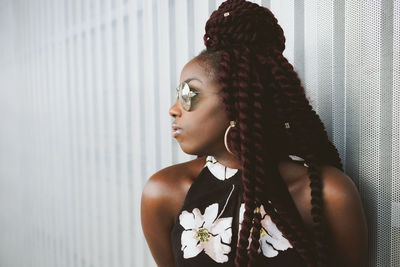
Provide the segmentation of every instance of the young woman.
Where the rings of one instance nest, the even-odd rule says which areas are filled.
[[[254,266],[367,266],[367,226],[360,198],[354,183],[344,172],[337,150],[328,138],[322,122],[309,103],[299,79],[292,66],[282,54],[285,47],[285,39],[282,30],[273,14],[269,10],[254,3],[241,0],[223,2],[207,21],[204,39],[206,49],[184,66],[177,89],[177,102],[168,110],[173,118],[173,136],[186,154],[198,155],[197,159],[165,168],[151,176],[143,190],[141,207],[142,227],[151,252],[158,266]]]

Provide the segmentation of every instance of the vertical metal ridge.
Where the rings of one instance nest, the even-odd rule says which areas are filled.
[[[168,1],[160,1],[157,6],[158,22],[157,32],[159,41],[157,46],[159,58],[159,63],[157,67],[156,73],[158,73],[159,87],[159,111],[158,109],[160,119],[159,124],[160,125],[159,134],[160,143],[159,147],[160,163],[159,169],[172,165],[172,139],[170,134],[171,132],[171,123],[172,119],[169,113],[169,108],[176,102],[174,86],[176,80],[171,78],[173,70],[170,63],[172,55],[168,52],[171,51],[171,37],[169,33],[171,30],[170,19],[169,14],[171,10]]]
[[[359,169],[359,186],[361,194],[368,197],[365,202],[366,206],[366,215],[369,222],[368,226],[370,234],[377,236],[380,230],[377,216],[380,211],[378,204],[380,196],[380,192],[379,188],[381,183],[380,167],[382,163],[380,161],[380,155],[381,151],[377,145],[380,141],[379,124],[381,91],[379,87],[381,78],[380,65],[380,49],[382,34],[380,29],[380,25],[382,18],[380,15],[381,9],[380,1],[372,2],[361,2],[360,7],[360,57],[361,61],[360,76],[360,107],[358,111],[360,118],[360,132]],[[375,238],[370,247],[370,262],[378,266],[379,258],[377,251],[381,240]],[[374,159],[375,164],[370,164],[367,160]]]
[[[170,65],[170,88],[174,88],[177,86],[177,82],[178,72],[176,67],[177,63],[177,51],[175,42],[177,37],[176,30],[176,25],[175,18],[176,14],[175,9],[175,4],[176,6],[175,0],[169,0],[169,34],[170,38],[169,43]],[[171,143],[172,147],[171,146],[172,152],[172,162],[177,162],[178,154],[176,141]],[[170,98],[172,103],[176,102],[175,97],[175,91],[171,89],[171,94]]]
[[[162,100],[158,96],[162,95],[161,90],[159,79],[159,75],[155,75],[155,79],[153,80],[154,84],[153,83],[154,93],[154,117],[156,118],[156,122],[154,126],[154,137],[155,149],[154,153],[153,158],[155,158],[155,166],[154,164],[155,171],[161,169],[161,155],[162,151],[160,151],[161,145],[161,125],[160,127],[161,122],[160,103]],[[152,5],[151,5],[154,16],[153,15],[152,33],[153,43],[154,41],[153,50],[154,55],[153,60],[153,73],[156,74],[158,73],[158,68],[160,61],[160,56],[158,44],[160,41],[158,37],[158,29],[159,25],[158,21],[160,15],[157,6],[161,3],[158,3],[154,0],[152,0]]]
[[[310,103],[314,110],[318,113],[318,79],[319,74],[318,61],[318,53],[317,30],[318,25],[317,18],[318,20],[317,11],[317,0],[313,0],[311,1],[305,1],[304,4],[304,44],[305,48],[304,67],[304,77],[302,82],[304,86],[307,97]]]
[[[104,126],[104,134],[105,152],[106,178],[104,182],[104,192],[103,201],[105,216],[106,226],[103,233],[105,233],[106,238],[103,252],[108,258],[102,263],[109,266],[116,266],[116,244],[114,235],[115,229],[115,175],[115,139],[114,102],[114,64],[112,36],[113,26],[114,21],[112,5],[112,0],[105,0],[104,6],[105,10],[104,19],[103,43],[103,55],[105,59],[105,65],[103,69],[105,81],[104,88]]]
[[[188,56],[189,58],[193,58],[195,55],[195,45],[194,24],[195,24],[194,19],[195,18],[194,11],[194,0],[188,0],[187,3],[187,14],[188,14],[187,18],[188,28],[187,26],[188,46]]]
[[[361,83],[360,79],[361,75],[361,54],[360,47],[361,43],[360,28],[360,4],[355,2],[345,2],[345,28],[345,79],[346,93],[345,97],[346,101],[345,105],[346,107],[346,133],[345,131],[346,154],[343,162],[345,167],[345,171],[358,186],[359,180],[359,161],[360,115],[359,113],[361,97],[360,92]]]
[[[346,101],[345,97],[346,93],[345,80],[345,10],[345,0],[335,0],[333,8],[333,51],[333,59],[332,84],[333,88],[332,103],[332,138],[331,140],[336,147],[341,157],[344,168],[345,168],[346,149],[345,137],[346,127]]]
[[[73,77],[72,72],[73,68],[72,66],[73,62],[72,45],[72,35],[66,36],[66,93],[67,91],[66,103],[67,111],[66,111],[68,123],[68,150],[69,162],[67,180],[68,178],[68,185],[66,186],[69,198],[66,200],[68,209],[67,215],[67,219],[68,231],[66,237],[67,237],[66,252],[67,256],[66,263],[68,265],[73,265],[74,236],[73,221],[73,198],[75,197],[73,194],[73,180],[75,176],[74,171],[74,159],[75,161],[73,143],[74,143],[73,136],[73,113],[75,109],[72,107],[74,100],[71,93],[72,89]],[[66,2],[66,30],[71,32],[72,24],[71,18],[72,8],[72,2]]]
[[[150,177],[156,170],[155,154],[158,152],[155,143],[156,134],[154,130],[156,127],[155,90],[154,88],[156,79],[154,62],[155,58],[154,50],[156,46],[153,33],[154,29],[154,18],[153,1],[143,1],[143,13],[141,29],[143,34],[140,44],[142,45],[142,50],[140,49],[142,56],[140,63],[140,65],[143,70],[143,86],[138,90],[143,91],[143,97],[141,103],[143,112],[141,118],[144,140],[142,140],[143,149],[141,158],[139,160],[143,166],[144,170],[144,177]],[[149,265],[153,261],[149,250],[144,250],[145,261],[145,265]],[[139,191],[143,188],[142,184]]]
[[[391,249],[391,266],[400,266],[400,252],[398,248],[400,247],[400,1],[394,1],[393,6],[393,21],[392,19],[393,27],[393,60],[392,64],[393,78],[393,89],[392,110],[393,114],[392,123],[392,179],[392,206]]]
[[[76,138],[75,143],[77,156],[75,160],[76,161],[77,171],[74,177],[76,194],[75,203],[76,220],[75,237],[76,246],[74,255],[76,255],[74,259],[75,264],[79,265],[83,259],[86,239],[84,229],[84,200],[83,193],[85,185],[85,158],[86,142],[84,136],[85,127],[84,118],[85,114],[84,109],[84,92],[86,89],[84,85],[83,64],[84,64],[82,46],[82,40],[84,32],[82,28],[82,12],[80,2],[75,2],[73,11],[74,15],[75,28],[76,30],[74,37],[74,67],[76,86],[72,89],[74,92],[74,103],[76,103],[75,113],[76,125]]]
[[[379,142],[376,143],[379,145],[379,183],[378,188],[379,192],[378,205],[380,205],[377,216],[378,220],[378,231],[377,236],[379,236],[377,246],[378,262],[378,266],[391,266],[391,250],[389,249],[392,245],[391,232],[392,202],[393,202],[392,187],[392,159],[393,155],[392,146],[393,130],[392,126],[393,118],[393,71],[392,67],[393,57],[393,1],[388,1],[382,0],[380,4],[380,11],[377,15],[381,17],[381,20],[375,22],[379,24],[380,37],[379,42],[379,69],[380,75],[378,84],[380,91],[380,99],[376,99],[379,101],[380,115],[376,118],[379,122]]]
[[[126,93],[127,81],[126,75],[128,70],[125,57],[127,53],[126,49],[127,29],[126,21],[128,14],[126,16],[125,6],[122,0],[116,1],[116,29],[114,37],[116,58],[116,70],[115,85],[116,89],[115,106],[115,119],[118,123],[116,138],[116,172],[118,180],[116,184],[117,212],[117,227],[116,231],[117,245],[117,262],[118,266],[129,266],[133,265],[130,250],[130,237],[128,229],[130,228],[129,222],[130,216],[128,195],[129,193],[127,164],[128,166],[128,151],[126,133],[127,135],[127,97]]]
[[[134,259],[133,266],[145,266],[145,248],[140,221],[137,219],[140,218],[140,194],[137,193],[138,188],[142,188],[142,182],[148,177],[145,177],[145,170],[142,163],[144,159],[143,156],[145,152],[143,142],[143,133],[141,119],[142,121],[143,114],[141,105],[143,89],[143,72],[141,62],[143,62],[142,55],[142,44],[136,40],[141,40],[142,36],[142,17],[143,10],[141,1],[130,1],[130,16],[129,27],[131,30],[131,34],[129,35],[130,53],[131,71],[129,82],[132,87],[132,103],[130,110],[133,117],[131,129],[133,134],[132,139],[132,147],[129,147],[133,153],[132,161],[129,163],[135,166],[132,167],[132,181],[129,188],[130,190],[130,199],[132,200],[133,210],[130,216],[131,223],[132,251],[136,251]]]
[[[294,25],[293,23],[294,31],[294,39],[293,37],[294,45],[294,54],[293,65],[301,80],[305,79],[304,78],[305,66],[304,60],[305,54],[305,48],[304,37],[305,33],[304,8],[304,0],[299,0],[294,2]]]
[[[94,28],[87,27],[84,32],[85,39],[83,41],[83,53],[85,64],[84,68],[85,78],[85,86],[86,98],[84,103],[85,105],[85,122],[84,124],[87,128],[85,136],[86,152],[87,163],[86,164],[86,174],[84,178],[86,189],[85,187],[84,194],[86,205],[86,212],[85,210],[87,220],[85,224],[86,239],[85,261],[86,265],[94,264],[96,252],[96,231],[92,218],[95,217],[95,194],[96,166],[95,131],[95,107],[94,103],[95,95],[95,88],[94,83],[95,75],[94,71],[95,67],[93,63],[95,54],[94,43]],[[95,9],[91,1],[85,1],[82,5],[82,21],[87,25],[94,22],[92,13]]]
[[[181,71],[186,63],[189,61],[189,49],[188,28],[188,17],[187,10],[188,6],[186,0],[175,0],[175,31],[176,37],[174,45],[177,53],[175,53],[176,59],[176,64],[174,67],[176,70],[176,77],[173,78],[174,81],[178,82],[180,77]],[[183,162],[189,159],[190,157],[189,155],[182,153],[176,153],[177,157],[177,162]],[[174,149],[178,151],[182,150],[181,149],[176,141],[174,142],[175,146]],[[178,85],[176,84],[173,88],[174,88]]]
[[[68,232],[68,203],[67,198],[69,190],[68,189],[69,177],[68,173],[69,167],[68,161],[70,153],[67,140],[69,135],[68,131],[69,127],[67,126],[68,120],[68,115],[67,111],[68,107],[67,96],[67,79],[68,81],[67,72],[68,68],[67,63],[67,54],[68,50],[67,44],[67,40],[60,40],[60,65],[59,69],[60,73],[60,104],[62,116],[61,125],[61,134],[60,139],[63,140],[62,145],[62,149],[58,152],[63,155],[62,160],[62,166],[60,170],[62,184],[61,189],[63,202],[61,206],[62,211],[60,221],[61,219],[62,229],[63,231],[60,238],[61,239],[60,264],[61,267],[67,267],[68,251],[68,240],[67,236]],[[66,28],[66,13],[58,11],[62,14],[57,14],[60,21],[60,30],[65,36]],[[63,2],[59,3],[63,8],[59,10],[65,11],[65,6]]]
[[[318,23],[317,28],[317,55],[318,77],[318,113],[325,126],[329,139],[332,140],[332,100],[333,96],[332,92],[333,90],[332,86],[333,54],[333,12],[334,0],[330,0],[323,3],[317,3],[317,19]]]

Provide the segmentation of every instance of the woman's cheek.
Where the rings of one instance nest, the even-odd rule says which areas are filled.
[[[199,106],[199,100],[198,96],[194,96],[196,97],[192,98],[191,102],[191,106],[190,110],[193,111],[193,110],[197,110]]]

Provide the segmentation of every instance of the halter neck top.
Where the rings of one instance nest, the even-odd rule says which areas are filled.
[[[244,212],[243,187],[241,180],[241,170],[229,168],[216,161],[213,156],[207,156],[205,165],[189,189],[186,196],[182,207],[178,213],[170,236],[172,245],[175,267],[218,266],[234,266],[235,253]],[[290,241],[285,238],[261,205],[260,209],[262,221],[262,228],[260,232],[260,247],[256,266],[267,266],[298,267],[305,266],[304,261],[294,249]],[[288,155],[292,160],[303,164],[307,167],[302,158],[292,155]]]

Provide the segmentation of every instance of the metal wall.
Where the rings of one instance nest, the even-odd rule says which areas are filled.
[[[207,0],[0,0],[0,267],[102,267],[155,266],[143,236],[140,223],[140,196],[145,181],[156,171],[167,166],[195,158],[183,153],[171,135],[171,119],[167,111],[174,101],[174,90],[179,80],[180,71],[185,63],[204,48],[202,39],[205,22],[211,13],[223,1]],[[400,1],[378,0],[306,0],[264,0],[257,3],[271,8],[284,30],[287,40],[285,54],[301,76],[311,102],[325,123],[329,135],[339,150],[347,173],[357,184],[365,207],[370,233],[370,266],[400,266],[400,57]]]

